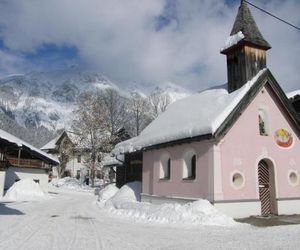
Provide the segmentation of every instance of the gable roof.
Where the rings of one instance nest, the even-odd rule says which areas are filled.
[[[46,153],[24,141],[12,135],[5,131],[0,129],[0,140],[3,140],[3,142],[7,142],[16,146],[17,147],[26,149],[32,153],[33,154],[42,159],[55,165],[59,164],[58,160],[54,157]]]
[[[267,68],[259,72],[251,81],[249,81],[239,89],[229,94],[225,89],[210,89],[178,101],[168,107],[168,109],[153,121],[149,126],[144,129],[140,135],[129,140],[117,144],[112,153],[119,154],[149,149],[192,141],[207,139],[219,139],[223,137],[231,127],[253,99],[261,88],[268,82],[283,104],[299,129],[300,131],[300,124],[298,116],[284,93],[271,73]]]
[[[270,49],[271,48],[270,44],[266,41],[259,30],[257,25],[246,2],[242,1],[237,14],[233,27],[231,31],[230,36],[233,36],[242,31],[243,37],[237,44],[239,45],[244,43],[248,43],[265,49],[266,50]],[[225,54],[228,48],[225,47],[223,51],[220,52]]]
[[[61,140],[65,137],[68,137],[74,145],[78,139],[76,135],[72,132],[68,131],[63,131],[61,134],[52,140],[50,141],[42,147],[41,146],[41,150],[53,150],[58,148],[56,147],[60,144]]]
[[[56,143],[61,136],[60,134],[59,136],[58,136],[52,140],[50,141],[42,147],[39,149],[44,150],[55,149],[57,144]]]

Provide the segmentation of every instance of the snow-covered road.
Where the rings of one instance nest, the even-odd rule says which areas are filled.
[[[300,249],[300,225],[263,228],[256,228],[248,226],[236,227],[198,226],[183,227],[179,225],[163,225],[144,223],[137,223],[130,219],[111,217],[107,211],[99,209],[96,204],[96,199],[94,195],[87,193],[59,193],[49,200],[37,202],[9,203],[0,203],[0,249],[6,250],[15,249],[41,250],[46,249],[64,250],[68,249],[73,250],[82,249],[86,250],[93,249]]]

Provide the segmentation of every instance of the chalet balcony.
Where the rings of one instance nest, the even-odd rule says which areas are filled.
[[[21,159],[9,157],[10,158],[7,158],[9,165],[17,167],[30,168],[38,168],[49,169],[50,167],[50,166],[42,161],[33,159]]]

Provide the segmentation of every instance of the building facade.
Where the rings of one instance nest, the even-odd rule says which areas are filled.
[[[49,142],[41,148],[41,150],[59,159],[61,153],[65,148],[68,159],[64,171],[61,175],[63,177],[68,176],[73,177],[78,179],[82,176],[89,175],[88,169],[84,162],[84,157],[85,151],[79,148],[78,147],[76,142],[77,140],[76,136],[73,132],[63,131],[59,136]],[[59,170],[58,167],[52,167],[52,178],[57,178],[59,174],[58,173]]]

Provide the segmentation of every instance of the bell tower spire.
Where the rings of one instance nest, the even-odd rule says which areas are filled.
[[[270,44],[266,41],[260,32],[246,2],[242,0],[230,35],[230,39],[235,40],[231,45],[225,47],[221,52],[221,53],[226,55],[227,59],[228,92],[232,92],[239,88],[252,78],[262,69],[266,67],[266,51],[271,48]]]

